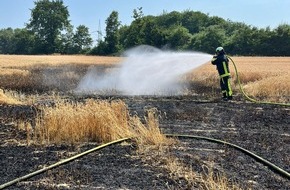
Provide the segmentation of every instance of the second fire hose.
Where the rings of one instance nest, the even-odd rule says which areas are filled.
[[[270,162],[259,156],[250,151],[243,148],[234,144],[230,143],[221,140],[200,136],[189,135],[171,134],[166,134],[167,137],[178,138],[189,138],[199,140],[204,140],[209,141],[215,143],[226,145],[230,147],[234,148],[248,155],[268,167],[276,173],[290,180],[290,173],[284,170]],[[59,166],[70,162],[76,159],[88,154],[106,147],[111,145],[120,143],[129,140],[130,140],[134,137],[127,137],[129,138],[124,138],[107,143],[94,148],[66,159],[58,162],[49,166],[26,175],[15,179],[4,184],[0,185],[0,189],[3,189],[13,185],[19,182],[40,174],[46,171],[50,170]]]

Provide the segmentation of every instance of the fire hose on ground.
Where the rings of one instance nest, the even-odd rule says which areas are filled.
[[[220,140],[217,139],[200,136],[189,135],[171,134],[164,134],[168,137],[177,138],[189,138],[193,139],[210,141],[211,142],[226,145],[230,147],[234,148],[248,155],[268,167],[273,171],[278,174],[290,180],[290,173],[284,170],[263,158],[250,151],[243,148],[237,145]],[[59,166],[70,162],[76,159],[86,155],[93,152],[114,144],[122,143],[122,142],[133,139],[135,137],[127,137],[129,138],[124,138],[120,139],[104,144],[71,157],[60,161],[56,163],[26,175],[15,179],[4,184],[0,185],[0,189],[3,189],[13,185],[21,181],[25,180],[42,173],[46,171],[50,170]]]
[[[50,170],[59,166],[70,162],[74,160],[90,153],[101,149],[108,146],[126,141],[127,140],[132,139],[130,138],[123,138],[121,139],[120,139],[106,143],[91,149],[84,152],[71,157],[60,161],[56,163],[49,166],[43,168],[34,172],[30,173],[26,175],[13,180],[1,185],[0,184],[0,189],[3,189],[19,182],[25,180],[42,173],[46,171]]]

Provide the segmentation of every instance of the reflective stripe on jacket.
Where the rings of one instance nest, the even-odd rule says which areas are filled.
[[[216,65],[216,67],[221,78],[222,77],[230,76],[229,65],[228,66],[229,61],[225,54],[220,54],[215,56],[214,56],[211,61],[212,64],[215,65]]]

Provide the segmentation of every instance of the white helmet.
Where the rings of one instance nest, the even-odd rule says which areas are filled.
[[[224,47],[218,47],[216,48],[216,52],[217,54],[221,53],[225,53],[225,52],[223,48]]]
[[[217,47],[216,50],[216,52],[219,52],[224,50],[223,47]]]

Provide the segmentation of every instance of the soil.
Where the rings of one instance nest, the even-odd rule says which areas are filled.
[[[182,134],[203,136],[223,140],[240,146],[260,156],[290,173],[290,108],[281,106],[249,103],[236,96],[235,101],[225,102],[218,100],[211,100],[205,97],[197,96],[170,96],[166,97],[154,96],[93,96],[89,98],[107,99],[111,100],[120,99],[126,102],[131,113],[143,117],[147,108],[157,108],[160,116],[160,127],[163,133],[170,134]],[[137,152],[134,142],[129,141],[110,146],[38,175],[8,187],[7,189],[200,189],[199,184],[188,184],[184,178],[173,177],[163,166],[162,157],[157,159],[147,154],[147,158]],[[226,176],[230,181],[238,184],[243,189],[285,189],[290,189],[290,179],[283,176],[247,155],[229,146],[198,139],[180,138],[178,144],[170,148],[170,154],[176,157],[195,172],[201,173],[208,169],[204,166],[211,165],[213,170]],[[88,143],[77,146],[65,145],[52,145],[48,146],[32,145],[27,146],[26,132],[15,127],[15,119],[33,118],[35,110],[30,106],[2,106],[0,108],[0,134],[1,138],[0,147],[0,185],[35,171],[98,145],[97,143]],[[74,100],[79,100],[88,97],[74,97]],[[158,148],[152,154],[158,155]]]

